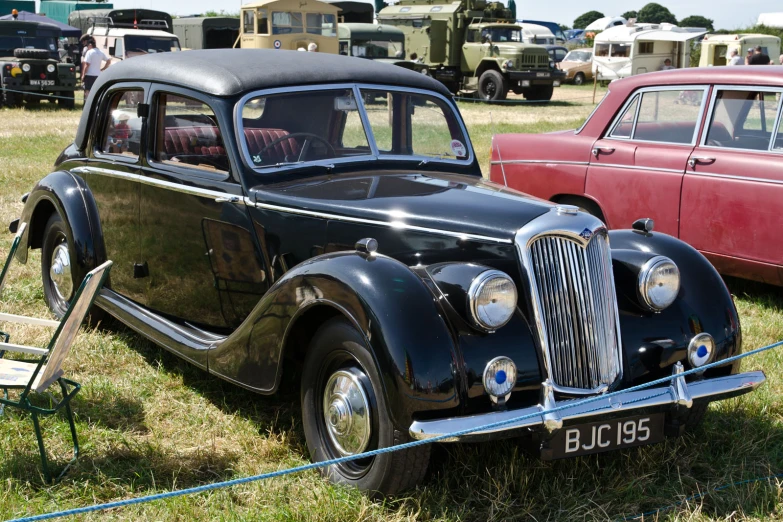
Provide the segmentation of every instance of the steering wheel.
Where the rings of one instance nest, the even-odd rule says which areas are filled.
[[[314,140],[322,142],[326,147],[331,157],[337,156],[335,149],[327,140],[316,134],[304,132],[299,132],[297,133],[292,133],[274,140],[261,149],[258,154],[261,155],[267,150],[284,141],[289,139],[302,137],[303,141],[301,146],[299,155],[296,161],[301,162],[306,156]]]

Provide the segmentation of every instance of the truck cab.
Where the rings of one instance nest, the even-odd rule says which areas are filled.
[[[259,2],[243,5],[241,11],[240,35],[235,45],[244,48],[264,48],[281,50],[307,50],[310,44],[316,44],[318,52],[338,54],[338,24],[337,17],[340,9],[333,5],[315,0],[263,0]]]
[[[13,20],[0,20],[0,87],[2,94],[2,102],[9,107],[18,107],[24,102],[30,104],[39,102],[44,98],[65,108],[73,108],[76,83],[75,65],[68,63],[60,63],[57,42],[61,35],[60,29],[53,24]]]
[[[392,26],[366,23],[341,23],[338,28],[339,44],[339,55],[353,56],[371,59],[392,59],[405,60],[405,33],[399,29]]]

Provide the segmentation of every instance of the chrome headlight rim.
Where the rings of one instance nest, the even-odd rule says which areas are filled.
[[[481,273],[474,278],[469,287],[467,295],[468,299],[468,307],[470,314],[469,318],[474,327],[489,333],[493,332],[506,325],[512,318],[518,302],[518,292],[515,284],[509,275],[499,270],[489,269]],[[509,312],[507,319],[496,325],[491,325],[487,324],[481,320],[478,311],[478,299],[484,286],[490,281],[496,278],[501,278],[506,280],[512,285],[514,292],[514,305]]]
[[[51,73],[55,72],[56,68],[54,64],[48,64],[47,66],[47,70],[50,74]]]
[[[23,72],[30,72],[31,68],[31,67],[29,64],[25,63],[23,64],[22,64],[21,68]]]
[[[680,289],[681,281],[679,269],[675,262],[669,258],[665,256],[658,255],[646,261],[639,272],[637,290],[641,303],[649,310],[655,312],[659,312],[669,307],[676,299]],[[671,300],[663,305],[655,304],[651,299],[646,289],[650,279],[655,272],[665,264],[670,264],[676,272],[677,280],[677,284]]]
[[[694,336],[689,343],[687,351],[688,361],[693,369],[698,368],[707,364],[713,361],[716,353],[716,344],[712,335],[706,332],[702,332]],[[708,353],[704,354],[698,353],[703,346]]]

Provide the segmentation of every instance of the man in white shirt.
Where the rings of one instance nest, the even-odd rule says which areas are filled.
[[[744,62],[742,58],[738,55],[738,51],[736,49],[732,49],[730,52],[730,58],[727,64],[729,66],[745,65],[744,64]]]
[[[88,42],[87,51],[84,55],[81,67],[81,79],[84,90],[84,98],[86,100],[92,87],[101,71],[109,66],[109,60],[103,52],[95,47],[95,40],[91,38]],[[103,62],[107,63],[103,67]]]
[[[666,58],[663,65],[662,65],[660,69],[661,71],[668,70],[672,70],[676,68],[672,66],[672,62],[671,59],[667,58]]]

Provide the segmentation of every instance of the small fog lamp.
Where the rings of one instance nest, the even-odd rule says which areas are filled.
[[[501,404],[507,400],[516,382],[516,367],[513,361],[509,358],[504,356],[493,358],[487,365],[483,374],[483,381],[484,387],[493,402],[500,402]]]
[[[715,351],[715,342],[712,336],[707,333],[700,333],[692,339],[688,347],[688,358],[690,363],[693,368],[697,368],[709,363],[712,359]]]
[[[26,63],[21,66],[23,67],[21,67],[24,72],[28,72],[31,70],[31,66],[28,64]]]

